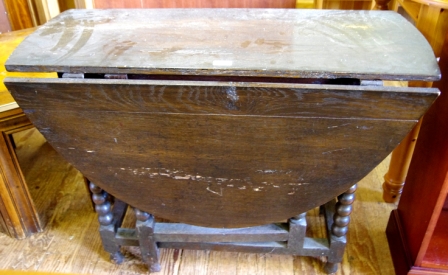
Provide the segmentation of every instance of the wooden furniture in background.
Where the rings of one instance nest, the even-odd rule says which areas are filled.
[[[180,8],[206,7],[213,8],[304,8],[331,9],[356,10],[370,10],[376,4],[376,9],[387,9],[387,4],[390,0],[385,1],[383,0],[374,1],[370,0],[349,0],[345,1],[339,0],[285,0],[277,1],[255,0],[248,0],[238,1],[234,0],[220,1],[215,0],[203,1],[196,0],[184,1],[129,0],[131,1],[117,0],[108,1],[102,0],[4,0],[10,3],[11,12],[16,26],[18,27],[11,28],[8,18],[8,12],[4,13],[0,13],[0,32],[4,32],[26,28],[43,24],[61,12],[69,9],[116,8],[171,8],[175,7]],[[0,2],[0,12],[1,12],[3,2]],[[27,24],[32,21],[32,25]]]
[[[224,0],[226,1],[212,0],[204,1],[200,0],[178,1],[167,0],[163,1],[147,0],[133,0],[129,1],[121,0],[115,0],[111,1],[105,0],[92,0],[94,8],[199,8],[197,7],[206,8],[306,8],[329,9],[362,10],[370,10],[374,1],[370,0],[350,0],[346,1],[336,0],[281,0],[277,1],[255,0]]]
[[[32,19],[34,18],[33,13],[33,9],[31,5],[31,0],[2,0],[4,4],[6,13],[11,27],[11,31],[20,30],[35,27],[37,23]]]
[[[7,32],[35,27],[45,23],[52,18],[65,10],[77,8],[80,9],[93,8],[93,0],[0,0],[0,33]]]
[[[401,5],[414,22],[416,26],[425,37],[430,44],[436,56],[440,56],[445,35],[448,30],[448,3],[443,1],[411,0],[396,0],[391,4],[393,10],[397,11]],[[415,145],[418,138],[419,127],[417,127],[407,136],[393,152],[389,170],[384,177],[383,190],[383,199],[387,202],[395,203],[399,201],[406,179],[410,162],[412,157]],[[428,87],[432,83],[412,82],[408,85],[416,87]]]
[[[405,182],[415,145],[418,137],[421,121],[420,121],[405,138],[401,142],[393,152],[391,158],[389,169],[384,176],[383,191],[383,198],[385,202],[394,203],[399,201]]]
[[[17,132],[33,127],[31,123],[18,106],[7,90],[3,83],[3,79],[7,76],[26,77],[24,76],[47,77],[54,77],[56,74],[34,74],[12,73],[6,72],[4,64],[9,55],[22,40],[35,30],[33,29],[19,31],[2,34],[0,36],[0,199],[0,231],[16,238],[24,238],[32,233],[41,231],[41,225],[33,204],[33,200],[30,196],[14,150],[14,144],[11,135]]]
[[[372,6],[375,1],[369,0],[349,0],[345,1],[343,0],[314,0],[314,8],[321,9],[330,9],[351,10],[371,10]]]
[[[30,234],[41,230],[41,225],[30,196],[13,147],[14,145],[11,139],[11,134],[28,128],[33,127],[31,123],[22,112],[3,84],[3,80],[5,72],[4,63],[11,52],[25,36],[32,32],[32,30],[15,32],[0,35],[0,96],[0,199],[0,231],[16,238],[24,238]]]
[[[136,9],[131,11],[121,10],[70,10],[40,28],[11,55],[6,68],[15,71],[57,71],[61,77],[53,79],[9,79],[5,82],[17,101],[52,146],[95,184],[92,189],[97,207],[105,249],[118,261],[120,245],[140,245],[147,264],[156,270],[158,261],[156,241],[160,247],[200,248],[302,255],[328,256],[327,272],[334,272],[343,255],[354,189],[342,194],[383,160],[420,118],[439,93],[433,89],[394,88],[371,85],[378,79],[436,80],[440,76],[437,64],[429,46],[423,38],[415,39],[417,31],[395,12],[351,12],[286,9]],[[305,212],[330,201],[326,207],[328,240],[308,239],[304,235]],[[141,213],[136,231],[123,231],[118,225],[124,207],[118,200],[133,206]],[[263,225],[289,219],[290,228],[256,235],[257,229],[220,229]],[[149,213],[184,225],[155,225]],[[222,243],[242,240],[245,233],[252,242],[272,240],[266,244]],[[101,188],[117,199],[113,208]],[[44,45],[43,50],[36,52],[35,45]],[[74,43],[59,43],[72,37]],[[182,226],[190,231],[177,230],[175,226]],[[408,66],[417,59],[419,66]],[[87,12],[91,21],[84,21]],[[214,227],[207,230],[196,226]],[[133,31],[123,31],[131,25]]]
[[[16,104],[3,104],[4,102],[0,101],[0,180],[0,231],[16,238],[23,238],[41,230],[39,218],[34,208],[33,202],[30,196],[14,150],[14,144],[11,139],[11,135],[17,132],[25,130],[34,127]],[[4,93],[8,91],[1,91]]]
[[[436,56],[440,56],[444,43],[445,35],[448,29],[448,2],[444,1],[430,0],[394,0],[391,9],[397,11],[399,6],[401,6],[413,20],[417,28],[425,37],[431,45]]]
[[[440,64],[442,75],[442,81],[434,83],[434,87],[438,87],[442,93],[424,117],[422,123],[419,136],[412,159],[401,199],[396,210],[392,211],[387,229],[387,235],[397,275],[412,274],[448,274],[448,209],[447,204],[448,180],[448,67],[448,36],[441,55]]]
[[[378,10],[387,10],[389,9],[389,5],[391,0],[375,0],[374,3],[373,9]]]
[[[106,0],[93,0],[93,6],[100,9],[105,8],[295,8],[296,0],[278,0],[274,1],[258,0],[185,0],[181,1],[165,0],[112,0],[114,1]]]

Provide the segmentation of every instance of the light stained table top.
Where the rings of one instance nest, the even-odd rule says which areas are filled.
[[[0,34],[0,113],[6,111],[13,109],[18,108],[18,105],[8,91],[3,83],[3,79],[6,77],[56,77],[56,74],[34,73],[27,73],[7,72],[4,65],[9,56],[14,50],[22,41],[26,37],[31,33],[35,32],[35,29],[28,29],[24,30],[16,31],[13,32]]]

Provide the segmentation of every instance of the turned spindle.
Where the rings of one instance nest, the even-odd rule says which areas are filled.
[[[352,203],[354,202],[355,196],[354,192],[356,191],[357,185],[355,184],[346,192],[338,196],[338,201],[335,207],[335,213],[333,219],[333,223],[331,231],[334,236],[338,237],[342,237],[346,235],[348,231],[348,227],[350,220],[350,215],[352,211]]]
[[[383,197],[384,201],[390,203],[394,203],[398,202],[401,196],[414,150],[420,129],[422,121],[421,119],[419,122],[408,135],[397,147],[393,152],[392,155],[388,172],[384,175],[383,192]]]
[[[157,272],[161,270],[161,267],[159,261],[159,250],[156,242],[154,237],[154,233],[155,221],[154,216],[146,212],[142,211],[138,209],[135,209],[135,213],[137,221],[136,224],[136,229],[137,235],[139,239],[139,243],[141,251],[142,259],[147,265],[151,272]]]
[[[343,253],[336,253],[339,252],[344,251],[346,244],[346,235],[348,231],[348,226],[350,222],[350,215],[353,209],[352,207],[355,197],[355,192],[357,188],[357,184],[354,184],[349,190],[342,194],[338,196],[338,200],[335,206],[333,218],[333,223],[331,227],[331,245],[333,252],[328,256],[328,260],[324,268],[325,272],[329,274],[336,272],[338,268],[338,265],[342,260]]]
[[[114,242],[115,236],[115,228],[111,202],[110,202],[108,194],[98,186],[91,182],[89,184],[89,188],[92,193],[92,200],[95,205],[95,210],[98,215],[98,220],[100,224],[100,233],[104,249],[110,254],[110,258],[114,263],[120,264],[123,262],[124,258],[120,251],[120,246]]]

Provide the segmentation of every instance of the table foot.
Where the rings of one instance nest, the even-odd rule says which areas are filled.
[[[122,253],[119,251],[116,252],[111,254],[110,255],[110,260],[114,263],[119,265],[120,264],[124,261],[124,257]]]
[[[357,185],[355,184],[347,191],[338,197],[338,201],[335,207],[335,213],[333,219],[333,224],[331,230],[332,235],[338,237],[342,237],[346,235],[348,231],[348,225],[350,222],[350,215],[352,211],[352,203],[354,202],[355,196],[354,192],[356,191]]]
[[[338,263],[333,263],[327,262],[324,267],[324,269],[325,273],[330,274],[337,272],[338,268]]]
[[[114,218],[112,210],[111,200],[108,194],[98,186],[91,182],[89,184],[89,188],[92,193],[92,200],[95,206],[95,210],[98,215],[98,220],[100,224],[100,229],[99,229],[102,242],[104,248],[110,255],[110,259],[114,262],[118,264],[122,263],[124,258],[120,251],[121,246],[116,243],[115,239],[117,224],[117,222]]]

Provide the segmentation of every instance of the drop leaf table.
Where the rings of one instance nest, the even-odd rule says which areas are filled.
[[[138,10],[70,10],[49,21],[26,39],[9,58],[5,66],[9,71],[57,72],[60,77],[52,79],[6,78],[5,84],[27,116],[55,149],[91,181],[90,187],[101,226],[100,231],[105,249],[117,263],[121,262],[120,245],[140,245],[142,257],[152,271],[160,270],[158,248],[205,249],[327,257],[326,272],[334,272],[343,255],[356,184],[397,146],[438,96],[438,89],[382,87],[382,80],[412,80],[437,81],[441,76],[432,50],[421,34],[399,14],[385,11],[355,11],[259,9],[142,9]],[[319,206],[327,220],[328,239],[306,238],[306,211]],[[134,207],[137,218],[135,229],[120,228],[127,205]],[[155,222],[154,215],[172,221],[168,223]]]

